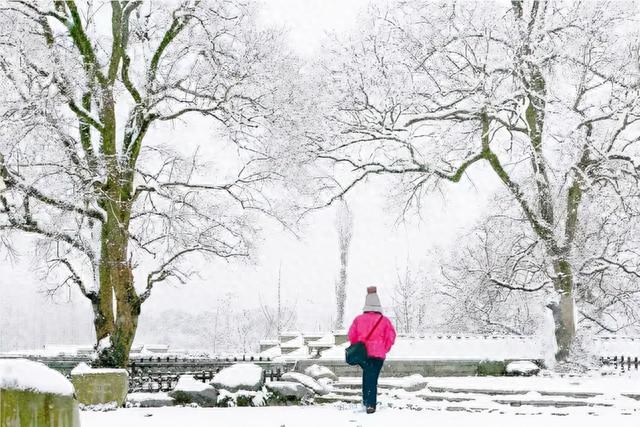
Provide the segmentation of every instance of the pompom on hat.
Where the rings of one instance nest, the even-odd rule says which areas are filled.
[[[377,294],[377,290],[376,286],[368,286],[367,289],[367,294],[365,300],[365,305],[363,309],[364,312],[377,312],[382,313],[382,307],[379,298]]]

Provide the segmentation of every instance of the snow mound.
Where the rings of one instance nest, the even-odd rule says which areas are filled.
[[[201,392],[212,388],[212,385],[196,380],[192,375],[181,375],[174,389],[175,391],[196,392]]]
[[[42,393],[49,393],[66,396],[72,396],[74,393],[74,387],[62,374],[48,367],[41,363],[23,359],[7,359],[5,360],[0,360],[0,389],[6,389],[32,391]]]
[[[534,363],[529,361],[515,361],[509,363],[506,368],[507,375],[514,375],[529,376],[537,374],[540,370],[540,367]]]
[[[239,363],[223,369],[217,374],[214,377],[211,384],[220,389],[223,389],[231,391],[244,390],[260,390],[263,384],[263,371],[261,367],[252,363]]]

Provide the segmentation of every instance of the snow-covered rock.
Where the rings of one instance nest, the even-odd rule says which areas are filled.
[[[307,375],[301,373],[295,372],[287,372],[281,376],[281,381],[290,381],[297,382],[312,390],[315,393],[322,395],[326,394],[331,391],[311,377]]]
[[[506,368],[507,375],[518,376],[530,376],[538,374],[540,370],[540,367],[534,363],[530,361],[515,361],[509,363]]]
[[[4,359],[0,361],[0,389],[31,391],[42,393],[48,393],[66,396],[73,396],[74,392],[74,388],[71,382],[65,378],[62,374],[52,369],[41,363],[23,359]]]
[[[309,376],[318,381],[320,378],[328,378],[334,381],[338,381],[338,377],[328,368],[317,364],[313,364],[305,369],[304,373]]]
[[[198,381],[193,376],[187,375],[182,375],[179,379],[174,390],[169,393],[169,396],[175,400],[175,403],[182,404],[186,404],[195,403],[202,407],[211,407],[216,406],[218,396],[218,392],[212,385]]]
[[[278,394],[284,398],[293,398],[299,400],[309,397],[312,395],[311,391],[306,387],[302,384],[298,382],[288,381],[273,381],[265,384],[267,390],[274,392]]]
[[[126,402],[126,407],[144,407],[142,408],[158,407],[173,406],[174,402],[174,399],[164,392],[150,393],[140,392],[128,394]]]
[[[252,363],[239,363],[223,369],[213,377],[211,384],[217,388],[227,390],[232,392],[240,390],[248,390],[257,391],[261,389],[263,385],[263,371],[261,367]]]
[[[211,385],[195,379],[192,375],[181,375],[174,389],[174,390],[179,391],[199,392],[207,390],[214,387]]]

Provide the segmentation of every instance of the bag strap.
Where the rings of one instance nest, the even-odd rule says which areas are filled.
[[[383,317],[382,313],[379,318],[375,324],[374,326],[366,337],[364,341],[367,341],[370,337],[381,321]]]

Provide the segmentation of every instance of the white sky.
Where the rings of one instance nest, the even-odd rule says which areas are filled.
[[[333,288],[338,272],[337,236],[333,225],[334,211],[330,209],[315,214],[301,242],[271,224],[267,226],[254,263],[200,262],[200,276],[187,286],[159,286],[143,308],[140,324],[141,331],[154,326],[145,324],[145,314],[170,309],[189,311],[213,310],[218,298],[227,292],[236,293],[240,306],[257,307],[259,299],[274,304],[278,266],[282,265],[283,299],[296,302],[300,327],[307,330],[329,327],[334,309]],[[445,187],[446,198],[436,193],[423,202],[422,221],[397,225],[397,209],[389,204],[386,194],[391,190],[383,180],[371,181],[357,188],[347,199],[354,214],[355,227],[350,256],[347,308],[347,320],[361,310],[366,285],[377,284],[383,305],[391,305],[391,295],[398,270],[402,271],[407,260],[424,271],[435,267],[431,254],[448,249],[464,230],[479,217],[493,189],[499,185],[494,178],[480,167],[474,167],[469,174],[487,190],[480,192],[468,181]],[[343,33],[354,29],[359,11],[367,6],[366,0],[263,0],[263,23],[288,28],[288,38],[292,48],[303,57],[312,58],[320,48],[326,32]],[[9,315],[8,307],[15,309],[24,304],[47,304],[41,316],[35,315],[27,327],[37,330],[46,330],[50,316],[54,315],[61,323],[59,328],[69,328],[70,342],[82,335],[76,330],[91,328],[90,306],[81,299],[71,309],[63,304],[54,306],[35,292],[43,286],[25,256],[23,261],[15,265],[4,264],[0,269],[0,317]],[[207,129],[187,129],[175,129],[185,139],[204,140]],[[78,310],[88,323],[80,326],[69,324]]]
[[[310,57],[321,47],[322,39],[327,32],[343,33],[352,30],[356,22],[359,11],[367,8],[368,0],[261,0],[263,11],[264,22],[268,25],[287,28],[290,44],[301,56]]]

